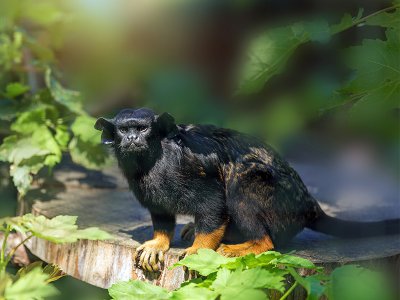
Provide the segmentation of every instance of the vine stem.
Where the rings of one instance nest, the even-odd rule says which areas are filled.
[[[400,8],[400,4],[395,4],[397,5],[390,6],[375,12],[371,14],[361,18],[350,25],[340,30],[333,32],[332,31],[332,35],[342,32],[352,27],[360,24],[364,22],[368,19],[375,16],[385,12],[390,11],[395,9]]]
[[[0,250],[0,263],[3,263],[5,258],[6,245],[9,234],[10,234],[11,228],[9,225],[7,225],[4,234],[4,238],[1,249]]]
[[[292,292],[297,286],[298,284],[297,280],[285,293],[279,300],[285,300]]]
[[[7,265],[18,248],[31,238],[34,236],[32,235],[30,235],[27,237],[18,244],[8,253],[6,258],[5,261],[5,265]]]

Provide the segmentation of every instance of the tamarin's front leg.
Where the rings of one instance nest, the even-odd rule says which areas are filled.
[[[152,220],[154,232],[153,239],[148,241],[147,241],[137,248],[134,257],[135,262],[144,269],[150,271],[155,272],[159,270],[158,262],[164,262],[164,253],[170,248],[170,244],[173,237],[175,225],[175,216],[168,215],[164,214],[157,214],[151,213]]]
[[[216,250],[219,246],[224,235],[227,224],[227,217],[223,215],[209,215],[205,216],[195,216],[195,236],[194,241],[192,246],[184,250],[184,255],[188,255],[196,253],[198,249],[202,248],[206,248]]]

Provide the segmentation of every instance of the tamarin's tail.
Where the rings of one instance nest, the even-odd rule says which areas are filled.
[[[310,223],[307,227],[313,230],[327,234],[343,238],[361,238],[387,235],[400,234],[400,219],[391,219],[379,221],[371,222],[365,222],[349,221],[343,220],[329,216],[323,212],[318,217],[314,222]]]

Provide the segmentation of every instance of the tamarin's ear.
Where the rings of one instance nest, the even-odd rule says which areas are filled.
[[[102,143],[106,145],[113,145],[114,143],[114,135],[115,129],[114,120],[107,119],[102,117],[98,119],[97,120],[94,126],[95,129],[102,131],[101,140]]]
[[[171,138],[178,134],[178,129],[175,123],[174,119],[171,115],[167,113],[164,113],[156,117],[156,122],[158,126],[161,136],[164,137]]]

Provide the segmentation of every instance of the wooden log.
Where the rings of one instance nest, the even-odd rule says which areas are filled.
[[[55,171],[56,182],[38,187],[24,203],[25,211],[50,217],[58,215],[77,215],[79,227],[97,226],[114,235],[116,239],[112,241],[81,241],[71,244],[58,245],[36,238],[31,239],[27,245],[33,254],[45,261],[59,265],[64,272],[76,278],[102,288],[107,288],[117,281],[133,279],[144,280],[169,289],[176,289],[188,276],[181,267],[171,270],[167,268],[178,261],[181,250],[189,245],[180,239],[180,230],[187,222],[192,221],[190,217],[180,216],[171,248],[165,256],[165,264],[159,273],[144,272],[133,264],[132,257],[138,245],[151,237],[152,229],[149,214],[134,198],[118,170],[114,169],[107,170],[103,173],[88,171],[72,165],[65,165]],[[398,236],[389,236],[352,240],[342,240],[305,229],[285,249],[276,249],[283,252],[296,250],[296,254],[323,266],[329,271],[342,264],[351,263],[373,265],[389,265],[395,272],[395,278],[400,279],[400,240]],[[400,217],[397,191],[389,188],[390,192],[383,193],[379,192],[380,201],[373,200],[370,207],[366,207],[365,202],[361,201],[362,207],[349,207],[359,200],[353,195],[346,201],[339,196],[346,190],[337,187],[339,183],[328,178],[332,173],[326,174],[325,169],[317,166],[296,164],[295,166],[310,190],[318,199],[324,199],[321,205],[328,214],[348,219],[366,221]],[[304,299],[304,291],[299,287],[291,299]],[[307,270],[302,271],[307,275]]]

